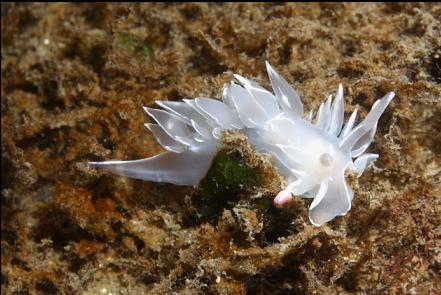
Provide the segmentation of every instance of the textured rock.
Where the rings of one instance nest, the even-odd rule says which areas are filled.
[[[1,289],[4,294],[117,294],[334,294],[338,293],[385,294],[439,294],[441,290],[440,272],[441,180],[441,32],[441,5],[416,3],[364,4],[247,4],[241,3],[219,4],[2,4],[1,29],[1,184]],[[375,143],[369,148],[381,156],[360,179],[353,179],[355,198],[350,212],[319,228],[313,227],[307,217],[310,200],[296,199],[290,208],[278,210],[271,204],[282,183],[267,155],[256,154],[242,134],[225,134],[223,149],[209,175],[197,189],[126,179],[88,168],[85,161],[111,159],[136,159],[157,154],[161,149],[142,125],[148,120],[140,106],[153,106],[155,99],[177,99],[199,96],[220,97],[224,85],[237,73],[269,86],[264,65],[266,59],[301,93],[307,110],[316,109],[327,94],[334,93],[339,82],[346,88],[346,116],[358,105],[363,118],[375,100],[392,89],[398,94],[380,120]]]

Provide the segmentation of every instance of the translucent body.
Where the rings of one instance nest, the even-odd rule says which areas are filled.
[[[274,205],[280,208],[291,202],[293,195],[314,199],[310,207],[309,217],[312,223],[318,226],[340,215],[344,215],[350,209],[353,193],[346,183],[344,175],[346,169],[350,169],[361,175],[368,164],[379,156],[374,154],[363,154],[374,138],[378,120],[395,94],[390,92],[374,104],[371,111],[361,123],[354,127],[357,111],[354,111],[343,128],[344,108],[343,89],[340,84],[334,102],[330,96],[326,102],[322,103],[313,122],[313,112],[307,117],[303,117],[303,105],[299,96],[283,78],[267,62],[267,68],[275,95],[255,83],[240,76],[234,75],[240,84],[232,83],[224,89],[223,101],[207,98],[198,98],[181,102],[157,101],[163,110],[145,108],[146,112],[158,123],[145,125],[154,135],[167,152],[150,158],[132,161],[111,161],[90,163],[93,167],[102,168],[123,176],[159,182],[166,182],[182,185],[196,185],[206,173],[216,152],[223,130],[232,129],[244,130],[257,151],[269,153],[273,156],[279,172],[290,184],[274,198]]]

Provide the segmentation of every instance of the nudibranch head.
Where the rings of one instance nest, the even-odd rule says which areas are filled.
[[[340,215],[344,215],[350,210],[353,197],[353,192],[347,184],[344,176],[347,169],[361,175],[369,162],[374,160],[379,156],[375,154],[364,153],[367,148],[373,140],[379,118],[395,94],[392,91],[374,104],[371,111],[361,123],[354,127],[357,111],[354,111],[343,128],[343,89],[340,84],[335,99],[332,103],[332,95],[320,107],[313,124],[312,118],[306,119],[292,117],[287,119],[283,118],[275,118],[271,125],[276,126],[285,125],[284,128],[271,128],[272,132],[284,132],[284,134],[295,134],[295,137],[279,135],[273,137],[272,145],[279,147],[278,158],[285,168],[284,172],[287,179],[293,178],[285,189],[280,192],[274,200],[274,205],[280,208],[292,202],[294,196],[300,196],[314,199],[310,206],[309,218],[312,223],[318,226]],[[274,144],[274,139],[280,139],[278,143]]]
[[[354,127],[358,110],[354,111],[343,127],[344,113],[343,86],[339,85],[335,98],[330,97],[320,107],[314,119],[312,111],[304,117],[303,105],[297,92],[267,63],[267,69],[274,93],[267,90],[256,83],[241,76],[235,74],[236,81],[231,83],[223,90],[223,101],[201,97],[193,99],[185,99],[181,102],[169,101],[156,101],[163,110],[148,108],[144,109],[158,124],[145,124],[166,151],[159,155],[141,160],[96,162],[90,163],[94,167],[102,168],[123,176],[159,182],[166,182],[182,185],[197,185],[200,179],[204,177],[218,148],[222,131],[235,129],[244,131],[258,152],[268,152],[274,159],[280,174],[286,179],[288,184],[274,199],[274,205],[280,208],[291,202],[294,195],[314,199],[310,206],[309,217],[313,224],[319,226],[340,215],[345,215],[350,208],[353,194],[345,179],[345,173],[348,169],[361,175],[369,163],[376,159],[379,155],[364,153],[374,138],[379,118],[395,94],[391,92],[375,102],[366,118]]]

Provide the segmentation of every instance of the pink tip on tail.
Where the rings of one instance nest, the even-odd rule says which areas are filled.
[[[273,202],[274,206],[278,208],[282,208],[285,206],[289,204],[293,201],[293,198],[291,192],[284,190],[280,192],[279,192],[277,196],[274,198]]]

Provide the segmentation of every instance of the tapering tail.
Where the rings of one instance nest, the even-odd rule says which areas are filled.
[[[115,174],[132,178],[157,182],[164,182],[179,185],[197,185],[200,180],[205,176],[211,164],[213,157],[217,150],[212,148],[204,151],[198,152],[187,151],[182,153],[167,152],[148,158],[130,161],[117,161],[91,162],[87,163],[92,167],[109,171]]]

